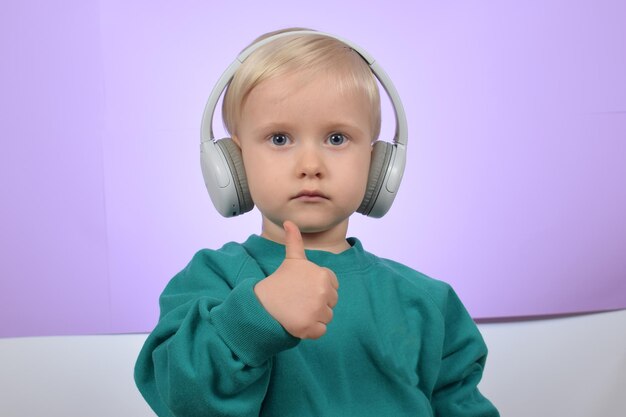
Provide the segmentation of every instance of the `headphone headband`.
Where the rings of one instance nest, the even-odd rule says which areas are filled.
[[[396,89],[388,75],[369,53],[355,44],[343,38],[327,33],[309,30],[300,30],[280,33],[258,41],[243,50],[224,72],[213,88],[206,105],[203,114],[201,128],[201,142],[215,140],[212,126],[213,118],[219,99],[236,72],[248,56],[262,46],[282,37],[310,34],[325,36],[339,40],[359,54],[367,63],[389,97],[394,109],[396,126],[393,143],[403,148],[406,147],[408,135],[407,123],[404,108]]]

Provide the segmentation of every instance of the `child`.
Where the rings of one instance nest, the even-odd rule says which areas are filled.
[[[487,353],[481,334],[452,289],[446,284],[427,277],[403,265],[369,254],[356,237],[346,239],[349,216],[361,207],[368,189],[372,151],[380,126],[380,99],[375,78],[367,62],[355,51],[333,37],[307,32],[292,32],[260,46],[239,66],[224,97],[223,118],[241,156],[251,199],[262,214],[262,233],[250,236],[244,243],[228,243],[218,250],[202,250],[169,282],[160,299],[161,314],[158,324],[147,339],[136,363],[135,380],[143,396],[159,416],[395,416],[498,416],[497,410],[477,390]]]

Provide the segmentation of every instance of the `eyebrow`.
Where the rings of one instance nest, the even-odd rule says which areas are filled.
[[[255,133],[259,133],[269,131],[274,131],[291,130],[294,126],[287,122],[270,122],[272,123],[262,124],[254,130]]]
[[[329,123],[331,124],[327,125],[333,129],[342,130],[355,130],[359,133],[363,135],[365,135],[365,131],[357,124],[346,123],[340,122],[336,122],[338,123]]]
[[[293,130],[296,126],[288,122],[270,122],[272,123],[263,124],[259,127],[254,130],[255,133],[258,133],[270,131],[285,131]],[[327,130],[332,131],[336,130],[343,131],[345,130],[350,131],[357,131],[360,135],[367,136],[365,131],[356,124],[341,122],[331,122],[326,124]]]

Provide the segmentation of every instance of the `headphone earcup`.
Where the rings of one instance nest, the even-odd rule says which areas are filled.
[[[388,169],[393,152],[393,144],[383,141],[375,141],[373,147],[367,186],[363,201],[357,211],[365,215],[369,215],[377,202],[377,198],[384,183],[384,176]],[[384,209],[385,213],[389,208]]]
[[[224,138],[215,142],[217,146],[221,149],[225,158],[231,173],[239,202],[239,212],[237,215],[245,213],[251,210],[254,206],[254,204],[248,187],[247,178],[240,149],[232,139],[228,138]]]

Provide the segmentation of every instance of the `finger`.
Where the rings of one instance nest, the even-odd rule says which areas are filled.
[[[286,250],[285,259],[306,259],[305,251],[303,242],[301,234],[299,229],[297,225],[290,221],[285,221],[283,225],[285,232],[285,242]]]
[[[335,292],[330,296],[330,298],[327,305],[331,308],[334,308],[338,302],[338,294],[339,293]]]
[[[330,282],[332,286],[335,290],[338,290],[339,288],[339,283],[335,273],[330,269],[328,268],[323,268],[326,269],[328,272],[328,274],[330,278]]]
[[[320,322],[324,324],[329,324],[332,320],[334,315],[333,310],[329,307],[325,307],[325,308],[320,318],[319,322]]]
[[[312,326],[304,337],[304,338],[313,339],[317,339],[321,337],[325,334],[327,330],[327,326],[323,323],[318,322],[312,325]]]

